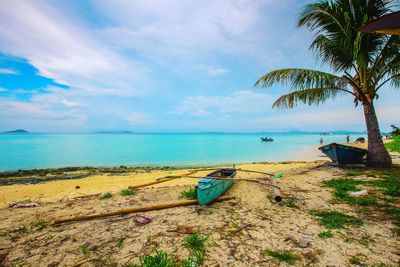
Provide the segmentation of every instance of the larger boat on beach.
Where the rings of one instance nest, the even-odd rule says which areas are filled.
[[[234,178],[237,172],[235,168],[224,168],[210,173],[204,178],[200,179],[196,188],[197,198],[199,205],[206,205],[214,201],[231,187],[234,182]]]
[[[330,158],[335,164],[339,165],[350,164],[354,164],[361,163],[364,156],[369,152],[365,149],[355,147],[336,143],[332,143],[319,147],[319,151],[320,150]]]

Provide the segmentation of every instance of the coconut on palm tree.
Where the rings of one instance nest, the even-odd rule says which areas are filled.
[[[363,33],[356,31],[360,26],[376,18],[391,12],[395,1],[387,0],[324,0],[319,2],[307,5],[303,9],[298,20],[298,26],[307,28],[313,32],[315,37],[311,47],[323,62],[328,64],[332,69],[333,73],[328,73],[316,70],[293,68],[275,70],[264,75],[256,82],[255,86],[269,87],[276,83],[290,86],[290,92],[282,96],[274,103],[273,107],[293,108],[297,103],[318,104],[340,95],[351,95],[354,99],[355,107],[359,104],[363,107],[368,137],[368,165],[374,167],[389,167],[392,163],[390,156],[383,143],[373,102],[378,99],[380,91],[388,84],[396,87],[400,87],[400,35],[391,36],[371,33]]]

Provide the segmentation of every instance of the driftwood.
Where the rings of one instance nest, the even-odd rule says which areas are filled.
[[[166,178],[161,178],[163,180],[159,180],[160,178],[156,180],[156,181],[151,182],[139,185],[131,186],[128,187],[131,189],[135,189],[148,186],[162,183],[176,179],[174,178],[168,178],[164,177]]]
[[[162,183],[170,181],[175,179],[176,178],[180,178],[180,176],[164,176],[166,177],[157,178],[155,181],[139,185],[131,186],[128,187],[131,189],[135,189],[144,187],[148,186]],[[195,173],[198,171],[189,171],[188,173],[182,174],[185,175],[190,175]]]
[[[9,253],[9,251],[5,251],[1,250],[0,253],[0,266],[4,266],[2,264],[5,259]]]
[[[274,197],[275,201],[280,202],[282,201],[282,195],[280,189],[277,185],[275,180],[273,179],[275,178],[271,178],[270,181],[270,182],[274,187]]]
[[[121,215],[138,212],[143,212],[155,210],[166,209],[175,207],[184,206],[194,205],[198,203],[197,200],[187,200],[185,201],[176,202],[168,203],[163,203],[155,205],[150,206],[138,207],[134,207],[126,208],[112,212],[85,216],[80,216],[71,218],[63,219],[59,219],[54,221],[54,225],[70,222],[82,221],[94,219],[107,217]],[[234,196],[223,196],[214,201],[218,202],[235,199],[237,198]]]

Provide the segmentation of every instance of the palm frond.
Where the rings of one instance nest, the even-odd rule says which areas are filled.
[[[317,105],[324,102],[329,99],[337,97],[338,95],[342,95],[347,93],[343,91],[336,88],[332,88],[326,87],[328,88],[310,88],[292,92],[281,96],[273,105],[274,108],[291,108],[295,107],[299,103],[311,105]]]
[[[361,0],[337,0],[333,1],[329,0],[319,1],[319,2],[306,5],[300,14],[298,21],[298,27],[306,27],[315,33],[315,39],[311,47],[320,57],[323,62],[329,63],[335,71],[348,71],[355,65],[361,67],[363,71],[360,75],[367,75],[366,70],[374,60],[376,56],[376,51],[385,43],[387,38],[383,35],[379,34],[369,34],[358,32],[357,29],[362,25],[389,12],[395,3],[395,0],[373,0],[369,1]]]
[[[290,90],[294,91],[299,90],[310,88],[317,88],[336,87],[341,81],[341,77],[328,73],[320,71],[314,70],[294,68],[289,69],[283,69],[272,71],[264,75],[256,81],[255,86],[265,87],[269,87],[276,83],[279,83],[285,86],[289,86]]]

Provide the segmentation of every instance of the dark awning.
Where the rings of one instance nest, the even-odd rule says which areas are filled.
[[[400,34],[400,11],[385,15],[360,27],[358,30],[362,32],[372,32],[390,34]]]

